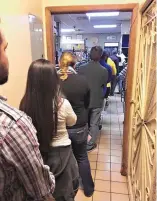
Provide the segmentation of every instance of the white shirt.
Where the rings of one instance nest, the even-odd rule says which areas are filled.
[[[71,139],[70,141],[68,133],[66,127],[67,126],[71,126],[75,125],[76,121],[77,121],[77,117],[73,110],[71,105],[67,99],[63,99],[63,102],[58,112],[58,119],[57,132],[56,136],[53,137],[52,141],[51,146],[55,147],[62,146],[67,146],[71,144]]]
[[[124,61],[125,62],[126,57],[122,52],[121,54],[117,55],[119,54],[116,55],[121,58],[121,62],[119,62],[119,66],[123,66]]]

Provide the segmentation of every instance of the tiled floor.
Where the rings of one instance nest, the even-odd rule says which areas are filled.
[[[79,191],[74,201],[129,201],[127,182],[126,177],[121,176],[120,171],[121,165],[122,143],[123,121],[124,118],[123,113],[123,108],[122,104],[118,95],[114,96],[115,97],[110,97],[110,104],[106,111],[102,113],[103,128],[101,132],[98,137],[98,148],[89,154],[90,165],[91,163],[92,174],[95,184],[95,191],[92,197],[88,198],[85,197],[82,190]]]

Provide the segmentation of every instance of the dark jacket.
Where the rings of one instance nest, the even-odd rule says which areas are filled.
[[[77,116],[77,120],[76,124],[72,127],[70,128],[78,128],[82,127],[86,125],[88,121],[88,112],[87,112],[89,104],[90,96],[90,92],[87,81],[86,81],[85,77],[78,74],[69,74],[67,79],[65,81],[61,81],[61,85],[63,93],[65,96],[69,101],[74,111]]]
[[[84,65],[85,66],[80,67],[79,74],[81,74],[85,76],[87,80],[90,90],[90,103],[89,108],[101,108],[103,104],[104,97],[104,93],[103,89],[105,85],[106,86],[108,79],[108,71],[102,66],[101,66],[99,62],[90,61],[89,63]]]

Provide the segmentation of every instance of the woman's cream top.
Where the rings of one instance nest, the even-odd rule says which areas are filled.
[[[52,141],[51,146],[55,147],[62,146],[67,146],[71,144],[71,139],[70,141],[68,133],[66,127],[67,126],[71,126],[75,125],[76,121],[77,121],[77,117],[73,110],[71,105],[69,101],[67,99],[63,99],[63,102],[58,112],[58,117],[57,134],[53,137]]]

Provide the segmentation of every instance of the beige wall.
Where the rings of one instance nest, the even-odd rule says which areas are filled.
[[[0,16],[2,23],[0,26],[4,29],[9,45],[7,50],[9,58],[10,64],[10,71],[9,82],[5,85],[0,87],[0,94],[5,96],[8,98],[8,102],[12,105],[18,107],[20,101],[25,89],[26,79],[28,68],[32,60],[31,50],[30,33],[28,18],[28,14],[30,13],[39,17],[45,22],[45,7],[50,6],[60,6],[65,5],[63,6],[74,5],[102,4],[127,3],[141,3],[145,0],[118,0],[120,1],[112,0],[109,1],[105,0],[97,0],[99,1],[91,0],[85,0],[87,1],[82,0],[78,1],[79,0],[59,0],[61,1],[53,0],[34,0],[30,1],[26,0],[0,0]],[[44,37],[45,48],[46,46],[46,37]],[[46,54],[46,47],[45,49],[45,56]],[[45,29],[45,23],[44,25],[44,31]]]
[[[0,94],[6,96],[8,99],[8,103],[18,108],[22,95],[23,96],[25,88],[27,74],[28,68],[32,60],[31,50],[30,35],[30,31],[28,17],[29,12],[30,14],[37,15],[41,20],[42,16],[42,7],[41,0],[34,0],[30,1],[24,0],[0,0],[0,14],[1,22],[0,26],[4,31],[9,45],[7,51],[9,59],[10,65],[9,79],[8,83],[3,86],[0,86]]]

